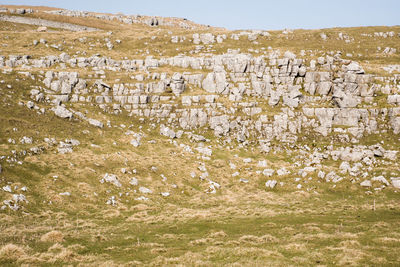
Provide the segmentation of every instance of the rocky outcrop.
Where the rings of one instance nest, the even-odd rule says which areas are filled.
[[[25,17],[16,16],[0,15],[0,21],[6,21],[16,23],[27,24],[31,25],[42,26],[60,29],[63,29],[71,31],[96,31],[99,29],[74,24],[58,22],[54,21]]]

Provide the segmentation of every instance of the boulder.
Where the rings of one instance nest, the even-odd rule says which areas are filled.
[[[268,180],[265,184],[266,187],[272,189],[276,186],[277,182],[276,180]]]
[[[264,176],[271,177],[274,173],[275,171],[272,169],[264,169],[262,173]]]
[[[94,126],[96,127],[103,128],[104,126],[104,124],[98,120],[89,118],[88,120],[89,124]]]
[[[390,185],[386,178],[383,176],[379,176],[371,178],[371,181],[377,181],[382,183],[386,185],[387,186],[389,186]]]
[[[399,134],[400,132],[400,117],[393,117],[390,121],[391,126],[393,130],[394,134]]]
[[[209,123],[212,130],[213,128],[215,136],[223,136],[227,134],[229,132],[230,128],[229,120],[227,115],[220,115],[222,116],[217,116],[211,117]]]
[[[182,96],[182,105],[189,106],[192,104],[191,97],[192,96]]]
[[[270,93],[270,97],[268,101],[268,103],[270,106],[274,106],[278,104],[280,100],[281,96],[280,92],[279,91],[271,90]]]
[[[102,183],[106,182],[109,183],[113,184],[118,187],[121,187],[122,185],[119,181],[117,176],[113,174],[108,174],[107,172],[102,179],[99,181]]]
[[[330,82],[324,81],[326,82],[319,82],[316,87],[316,93],[320,95],[328,95],[330,92],[332,87],[332,83]]]
[[[47,27],[43,26],[39,27],[37,29],[38,32],[47,32]]]
[[[171,80],[171,89],[174,95],[178,96],[184,92],[185,88],[184,79],[182,74],[178,73],[174,73]]]
[[[363,187],[372,187],[372,184],[370,180],[366,180],[362,182],[359,184]]]
[[[164,136],[168,137],[172,139],[177,138],[177,136],[175,132],[176,131],[174,131],[168,127],[167,127],[162,124],[160,127],[160,134]]]
[[[392,177],[391,180],[393,187],[396,187],[394,188],[400,189],[400,177]]]
[[[200,39],[202,43],[207,45],[210,44],[214,43],[215,41],[215,36],[211,33],[207,33],[203,34],[200,34]]]
[[[55,114],[57,116],[61,118],[66,118],[71,119],[73,117],[73,113],[64,107],[62,106],[58,106],[56,107],[51,109]]]
[[[353,61],[349,65],[345,66],[345,70],[348,72],[359,74],[363,74],[365,73],[363,69],[358,63]]]
[[[155,17],[153,17],[147,20],[147,25],[152,26],[158,26],[159,24],[159,22],[157,18]]]
[[[293,59],[297,58],[296,57],[296,55],[292,52],[290,51],[286,51],[284,54],[284,58]]]
[[[325,136],[327,136],[327,135],[331,130],[334,114],[334,110],[329,108],[315,108],[314,113],[315,111],[315,115],[318,119],[321,125],[315,129],[318,132]]]
[[[133,179],[132,177],[129,183],[134,186],[137,186],[139,182],[137,178],[133,177]]]
[[[200,153],[206,156],[210,157],[212,154],[212,150],[210,148],[206,147],[197,147],[196,150]]]
[[[202,84],[202,88],[208,92],[211,93],[217,93],[226,95],[229,94],[228,84],[227,82],[225,73],[221,72],[215,73],[217,72],[211,72],[213,73],[209,73],[203,81]]]
[[[339,107],[340,108],[353,108],[360,104],[361,101],[356,97],[350,94],[344,92],[340,90],[336,90],[332,97],[333,103]]]
[[[304,96],[302,94],[297,88],[295,89],[290,91],[289,94],[284,95],[283,98],[283,104],[288,106],[291,107],[298,107],[300,99]]]
[[[132,139],[130,142],[130,144],[134,146],[135,147],[139,147],[140,145],[140,139]]]
[[[140,187],[139,190],[140,193],[145,194],[151,194],[152,192],[152,190],[148,188],[144,187]]]

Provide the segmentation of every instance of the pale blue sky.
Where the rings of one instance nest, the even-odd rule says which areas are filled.
[[[122,12],[126,14],[135,14],[178,17],[183,17],[199,23],[223,27],[230,29],[281,29],[288,28],[293,29],[302,28],[306,29],[336,27],[392,25],[400,25],[400,0],[264,0],[231,0],[227,1],[215,0],[130,0],[33,0],[0,0],[0,4],[43,5],[70,9],[113,13]]]

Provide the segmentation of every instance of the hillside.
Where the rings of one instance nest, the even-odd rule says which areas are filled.
[[[139,266],[202,266],[397,265],[400,260],[400,201],[400,26],[386,27],[333,28],[317,30],[234,31],[202,25],[180,18],[151,17],[142,15],[104,14],[45,7],[0,6],[0,246],[0,266],[40,265]]]

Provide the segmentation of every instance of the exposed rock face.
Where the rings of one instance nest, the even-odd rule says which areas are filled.
[[[180,73],[176,72],[170,77],[164,73],[146,77],[142,74],[135,75],[135,89],[132,85],[120,84],[109,85],[97,79],[93,86],[88,86],[87,80],[82,78],[75,72],[46,72],[43,82],[48,89],[46,93],[54,98],[57,104],[71,102],[94,102],[103,108],[112,105],[111,109],[118,113],[124,108],[136,116],[153,117],[175,121],[174,127],[178,126],[184,129],[192,129],[208,126],[219,136],[231,133],[238,140],[242,141],[251,136],[257,136],[264,139],[294,140],[303,128],[309,128],[326,137],[337,127],[349,127],[346,134],[357,138],[377,132],[379,119],[378,115],[381,111],[375,108],[360,108],[364,103],[372,101],[375,93],[379,90],[388,94],[387,101],[389,105],[399,105],[400,98],[385,87],[374,84],[374,77],[365,73],[359,63],[344,60],[339,57],[322,57],[309,65],[288,50],[282,59],[272,53],[268,58],[236,53],[205,57],[191,57],[183,56],[157,59],[148,56],[145,60],[132,60],[116,61],[96,56],[88,58],[72,58],[65,53],[45,61],[20,57],[4,58],[0,60],[0,65],[18,66],[22,64],[40,67],[48,67],[62,63],[75,67],[112,68],[130,70],[135,69],[150,70],[169,65],[184,68],[191,68],[194,72]],[[389,121],[388,125],[395,134],[399,134],[399,108],[395,107],[382,111]],[[250,96],[268,104],[281,114],[266,119],[256,116],[264,111],[264,106],[257,102],[244,102],[243,99]],[[181,98],[182,109],[173,104],[159,104],[164,101],[171,100],[171,96],[161,95],[167,93],[169,88],[173,95]],[[71,111],[61,106],[54,108],[56,115],[65,118],[72,118]],[[186,89],[194,86],[204,89],[205,95],[187,95]],[[220,102],[224,97],[235,104],[229,111]],[[230,119],[232,113],[241,112],[250,118],[247,123],[243,117]],[[329,107],[312,107],[316,101],[324,101],[334,105]],[[95,126],[102,127],[102,123],[82,116],[78,116]],[[43,92],[36,90],[31,93],[37,100],[45,98]],[[197,69],[209,69],[209,74],[196,73]],[[299,109],[300,113],[296,115],[293,109]],[[223,122],[214,118],[224,118]],[[335,68],[336,74],[331,70]]]
[[[187,29],[193,29],[197,28],[197,25],[190,24],[185,21],[187,20],[182,19],[178,19],[171,21],[166,21],[162,18],[158,17],[149,17],[137,15],[125,15],[121,14],[115,15],[94,13],[85,11],[76,11],[61,9],[63,10],[58,10],[44,11],[47,13],[57,15],[73,17],[94,18],[103,20],[108,21],[117,21],[128,25],[135,24],[143,24],[154,27],[161,26],[173,26],[182,28]]]
[[[44,27],[49,27],[54,28],[65,29],[71,31],[95,31],[99,29],[67,23],[63,23],[59,22],[33,18],[16,16],[10,16],[2,15],[4,16],[0,16],[0,21],[6,21],[16,23],[28,24],[33,25]],[[21,12],[18,14],[23,14],[26,12],[22,13]]]

